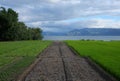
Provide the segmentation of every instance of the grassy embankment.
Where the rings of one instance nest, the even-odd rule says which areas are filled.
[[[0,81],[14,81],[14,80],[17,76],[18,75],[35,60],[36,56],[45,48],[50,44],[50,41],[18,41],[14,42],[0,42]]]
[[[88,56],[93,59],[96,63],[100,64],[100,66],[101,66],[107,71],[112,74],[120,80],[120,41],[105,41],[107,42],[103,41],[66,41],[66,43],[74,49],[82,56]]]

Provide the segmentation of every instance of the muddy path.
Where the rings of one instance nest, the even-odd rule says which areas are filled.
[[[26,77],[24,81],[110,81],[108,80],[107,80],[101,76],[98,72],[93,69],[91,65],[90,66],[88,62],[87,62],[85,58],[79,57],[72,52],[64,43],[60,42],[54,42],[44,53],[39,56],[40,60],[38,62],[32,70]]]

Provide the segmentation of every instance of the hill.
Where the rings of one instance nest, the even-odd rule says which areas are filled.
[[[68,32],[43,32],[43,35],[46,36],[120,36],[120,29],[106,28],[84,28],[82,29],[75,29]]]

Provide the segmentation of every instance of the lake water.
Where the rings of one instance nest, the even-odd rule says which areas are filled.
[[[80,39],[88,40],[86,39],[95,40],[103,40],[107,41],[114,40],[120,40],[120,36],[44,36],[44,39],[42,40],[82,40]]]

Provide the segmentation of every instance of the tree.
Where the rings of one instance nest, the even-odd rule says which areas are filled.
[[[31,29],[33,30],[33,40],[35,40],[42,39],[41,32],[42,32],[40,28],[35,28]]]
[[[4,39],[4,35],[6,31],[7,31],[9,26],[8,25],[8,21],[9,23],[7,16],[7,12],[5,8],[4,7],[0,7],[1,11],[0,9],[0,40]]]
[[[13,10],[10,8],[7,9],[7,11],[4,7],[0,7],[0,40],[4,41],[15,40],[36,40],[40,39],[41,41],[42,37],[42,30],[39,28],[31,28],[26,26],[24,22],[19,22],[18,19],[18,13]]]
[[[41,34],[42,32],[43,31],[39,28],[29,28],[28,31],[29,31],[29,35],[30,39],[37,40],[41,40],[43,38]]]
[[[13,39],[14,37],[13,37],[13,34],[16,30],[15,30],[16,28],[15,27],[18,21],[18,14],[13,10],[9,8],[7,11],[4,7],[1,7],[1,10],[0,10],[0,40],[10,40]],[[14,29],[14,30],[13,29]],[[13,31],[12,30],[13,30]]]

